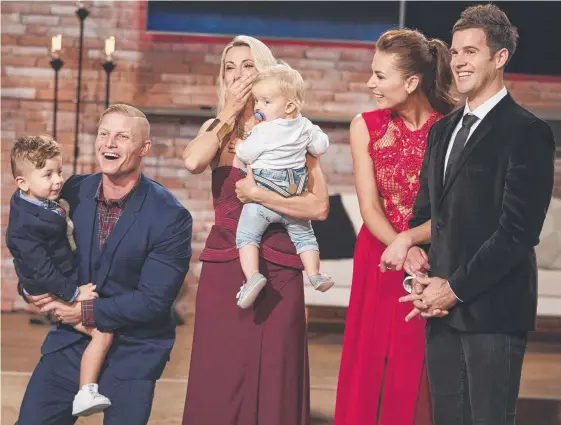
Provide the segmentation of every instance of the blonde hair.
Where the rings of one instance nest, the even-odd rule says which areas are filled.
[[[280,63],[267,68],[258,74],[254,83],[254,87],[263,82],[272,80],[276,82],[280,92],[288,101],[294,103],[298,111],[300,111],[304,103],[305,84],[300,73],[285,63]]]
[[[24,136],[15,141],[11,151],[11,164],[12,174],[14,178],[22,175],[24,162],[27,161],[33,165],[37,169],[43,169],[47,160],[62,155],[58,144],[50,135],[36,135],[34,136]]]
[[[223,49],[220,65],[220,69],[217,83],[218,89],[218,101],[217,114],[224,108],[225,94],[225,85],[224,81],[225,67],[225,58],[227,53],[232,47],[241,46],[246,46],[250,49],[253,59],[256,68],[259,72],[270,66],[277,64],[277,61],[268,47],[261,41],[253,37],[242,35],[238,35]]]
[[[102,114],[99,121],[98,126],[100,125],[102,121],[105,116],[113,113],[133,118],[138,118],[142,120],[141,129],[143,133],[143,141],[149,139],[150,135],[150,125],[145,114],[134,106],[126,104],[115,104],[108,107]]]

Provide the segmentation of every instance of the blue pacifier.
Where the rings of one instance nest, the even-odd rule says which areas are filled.
[[[265,121],[265,116],[262,112],[258,111],[254,113],[254,117],[259,121]]]

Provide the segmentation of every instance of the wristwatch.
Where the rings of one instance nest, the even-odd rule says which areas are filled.
[[[217,133],[217,137],[221,140],[229,133],[231,132],[231,127],[228,123],[223,123]],[[221,119],[215,118],[206,131],[209,132],[214,130],[219,123],[221,123]]]
[[[415,277],[416,276],[408,275],[403,281],[403,286],[406,292],[407,292],[410,294],[413,292],[412,281]]]

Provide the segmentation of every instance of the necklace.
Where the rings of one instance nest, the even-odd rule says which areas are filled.
[[[236,136],[240,139],[242,140],[246,140],[249,135],[249,132],[246,132],[236,124],[235,127]]]

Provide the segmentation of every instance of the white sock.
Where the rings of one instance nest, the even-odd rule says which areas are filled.
[[[92,392],[98,393],[98,384],[96,383],[85,384],[81,389],[81,391]]]

